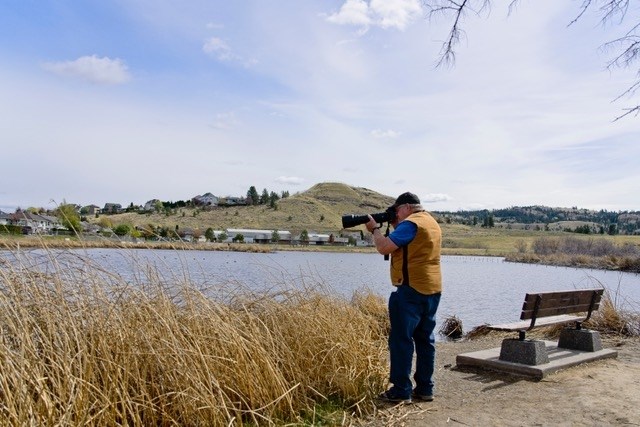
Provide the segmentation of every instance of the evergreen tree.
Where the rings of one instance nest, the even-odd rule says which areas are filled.
[[[250,205],[256,205],[258,204],[260,200],[259,195],[255,186],[251,186],[248,191],[247,194],[247,204]]]
[[[269,194],[266,188],[264,188],[261,195],[260,200],[260,204],[263,205],[268,203],[269,199]]]
[[[269,196],[269,205],[271,208],[275,208],[276,207],[276,203],[279,199],[279,197],[276,193],[272,191]]]

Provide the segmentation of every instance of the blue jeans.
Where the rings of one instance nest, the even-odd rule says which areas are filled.
[[[416,291],[408,285],[401,285],[389,297],[389,312],[391,328],[389,339],[390,363],[390,379],[394,393],[403,397],[407,397],[411,395],[413,388],[411,380],[411,373],[414,348],[416,355],[416,368],[414,376],[416,393],[423,395],[432,395],[434,390],[435,346],[435,335],[436,313],[440,300],[441,294],[425,295]]]

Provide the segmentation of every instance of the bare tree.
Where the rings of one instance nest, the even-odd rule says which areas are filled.
[[[452,66],[455,62],[455,50],[464,34],[462,27],[462,21],[468,14],[481,15],[490,12],[492,0],[422,0],[430,19],[441,17],[452,20],[449,34],[442,44],[437,66]],[[633,67],[640,58],[640,23],[633,21],[622,36],[608,42],[600,47],[603,51],[613,52],[613,58],[606,63],[608,69]],[[595,9],[600,16],[601,25],[623,25],[628,16],[631,0],[584,0],[579,8],[575,17],[569,22],[568,27],[574,24],[589,10]],[[624,97],[632,97],[640,87],[640,67],[636,75],[636,79],[628,88],[614,99],[616,101]],[[622,109],[624,113],[616,117],[614,121],[629,115],[637,116],[640,112],[640,104]],[[508,12],[510,15],[520,0],[511,0],[508,7]]]

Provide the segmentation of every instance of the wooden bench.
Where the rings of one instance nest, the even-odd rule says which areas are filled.
[[[557,343],[557,348],[594,352],[601,350],[602,346],[599,334],[595,331],[582,329],[582,323],[590,318],[593,312],[599,308],[604,289],[600,288],[534,293],[526,293],[519,322],[492,325],[488,325],[488,329],[507,331],[518,331],[519,335],[518,339],[505,339],[502,343],[499,360],[529,365],[541,365],[549,362],[548,352],[544,341],[534,340],[525,340],[526,332],[538,327],[544,327],[553,325],[575,323],[575,328],[564,328]]]
[[[507,331],[519,331],[519,340],[525,340],[526,332],[535,328],[562,324],[575,323],[577,330],[581,329],[581,324],[590,318],[592,313],[598,309],[605,289],[586,289],[536,293],[526,293],[519,322],[492,325],[488,325],[488,329]],[[577,316],[576,313],[585,313]]]
[[[539,379],[552,372],[592,360],[617,357],[617,351],[603,348],[598,331],[582,328],[582,323],[589,319],[594,311],[600,307],[604,289],[593,289],[571,290],[555,292],[526,293],[519,322],[503,324],[485,325],[489,329],[519,332],[519,338],[504,338],[500,348],[456,355],[456,361],[458,366],[477,367],[532,377]],[[575,327],[563,327],[557,342],[535,339],[525,339],[526,332],[535,328],[570,323],[574,323]]]

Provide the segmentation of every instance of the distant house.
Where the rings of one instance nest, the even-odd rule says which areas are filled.
[[[116,203],[106,203],[103,209],[102,208],[102,213],[109,214],[115,214],[120,213],[123,211],[121,205]]]
[[[193,229],[189,228],[185,228],[178,231],[178,234],[183,241],[191,242],[194,240],[195,236],[195,232]]]
[[[208,191],[207,193],[193,197],[192,200],[194,206],[212,207],[217,206],[219,202],[219,198]]]
[[[102,227],[96,224],[89,223],[89,222],[84,221],[80,223],[82,228],[83,233],[92,234],[98,234],[100,231]]]
[[[156,205],[157,207],[158,203],[163,203],[158,199],[154,199],[147,201],[144,206],[143,209],[145,212],[152,212],[156,210]]]
[[[92,215],[99,214],[101,211],[100,207],[96,205],[92,204],[87,206],[82,207],[81,212],[82,213],[86,215]]]
[[[242,235],[245,243],[271,243],[274,236],[274,230],[243,229],[227,229],[226,232],[229,241],[238,235]],[[291,240],[291,232],[282,230],[276,230],[278,237],[280,243],[289,243]]]
[[[48,216],[30,213],[30,212],[17,210],[14,214],[9,214],[4,219],[8,225],[15,225],[23,228],[23,233],[28,234],[36,233],[39,234],[51,234],[55,230],[63,228],[58,218],[53,216]]]
[[[308,233],[309,240],[309,244],[322,245],[328,244],[330,239],[330,235],[326,234],[310,233]]]
[[[243,197],[227,196],[219,199],[219,205],[226,206],[232,206],[245,205],[247,204],[246,200],[247,199]]]
[[[10,225],[10,220],[11,218],[10,214],[5,213],[0,210],[0,225]]]
[[[340,246],[347,246],[349,242],[349,238],[347,237],[335,237],[332,243],[333,245]]]

